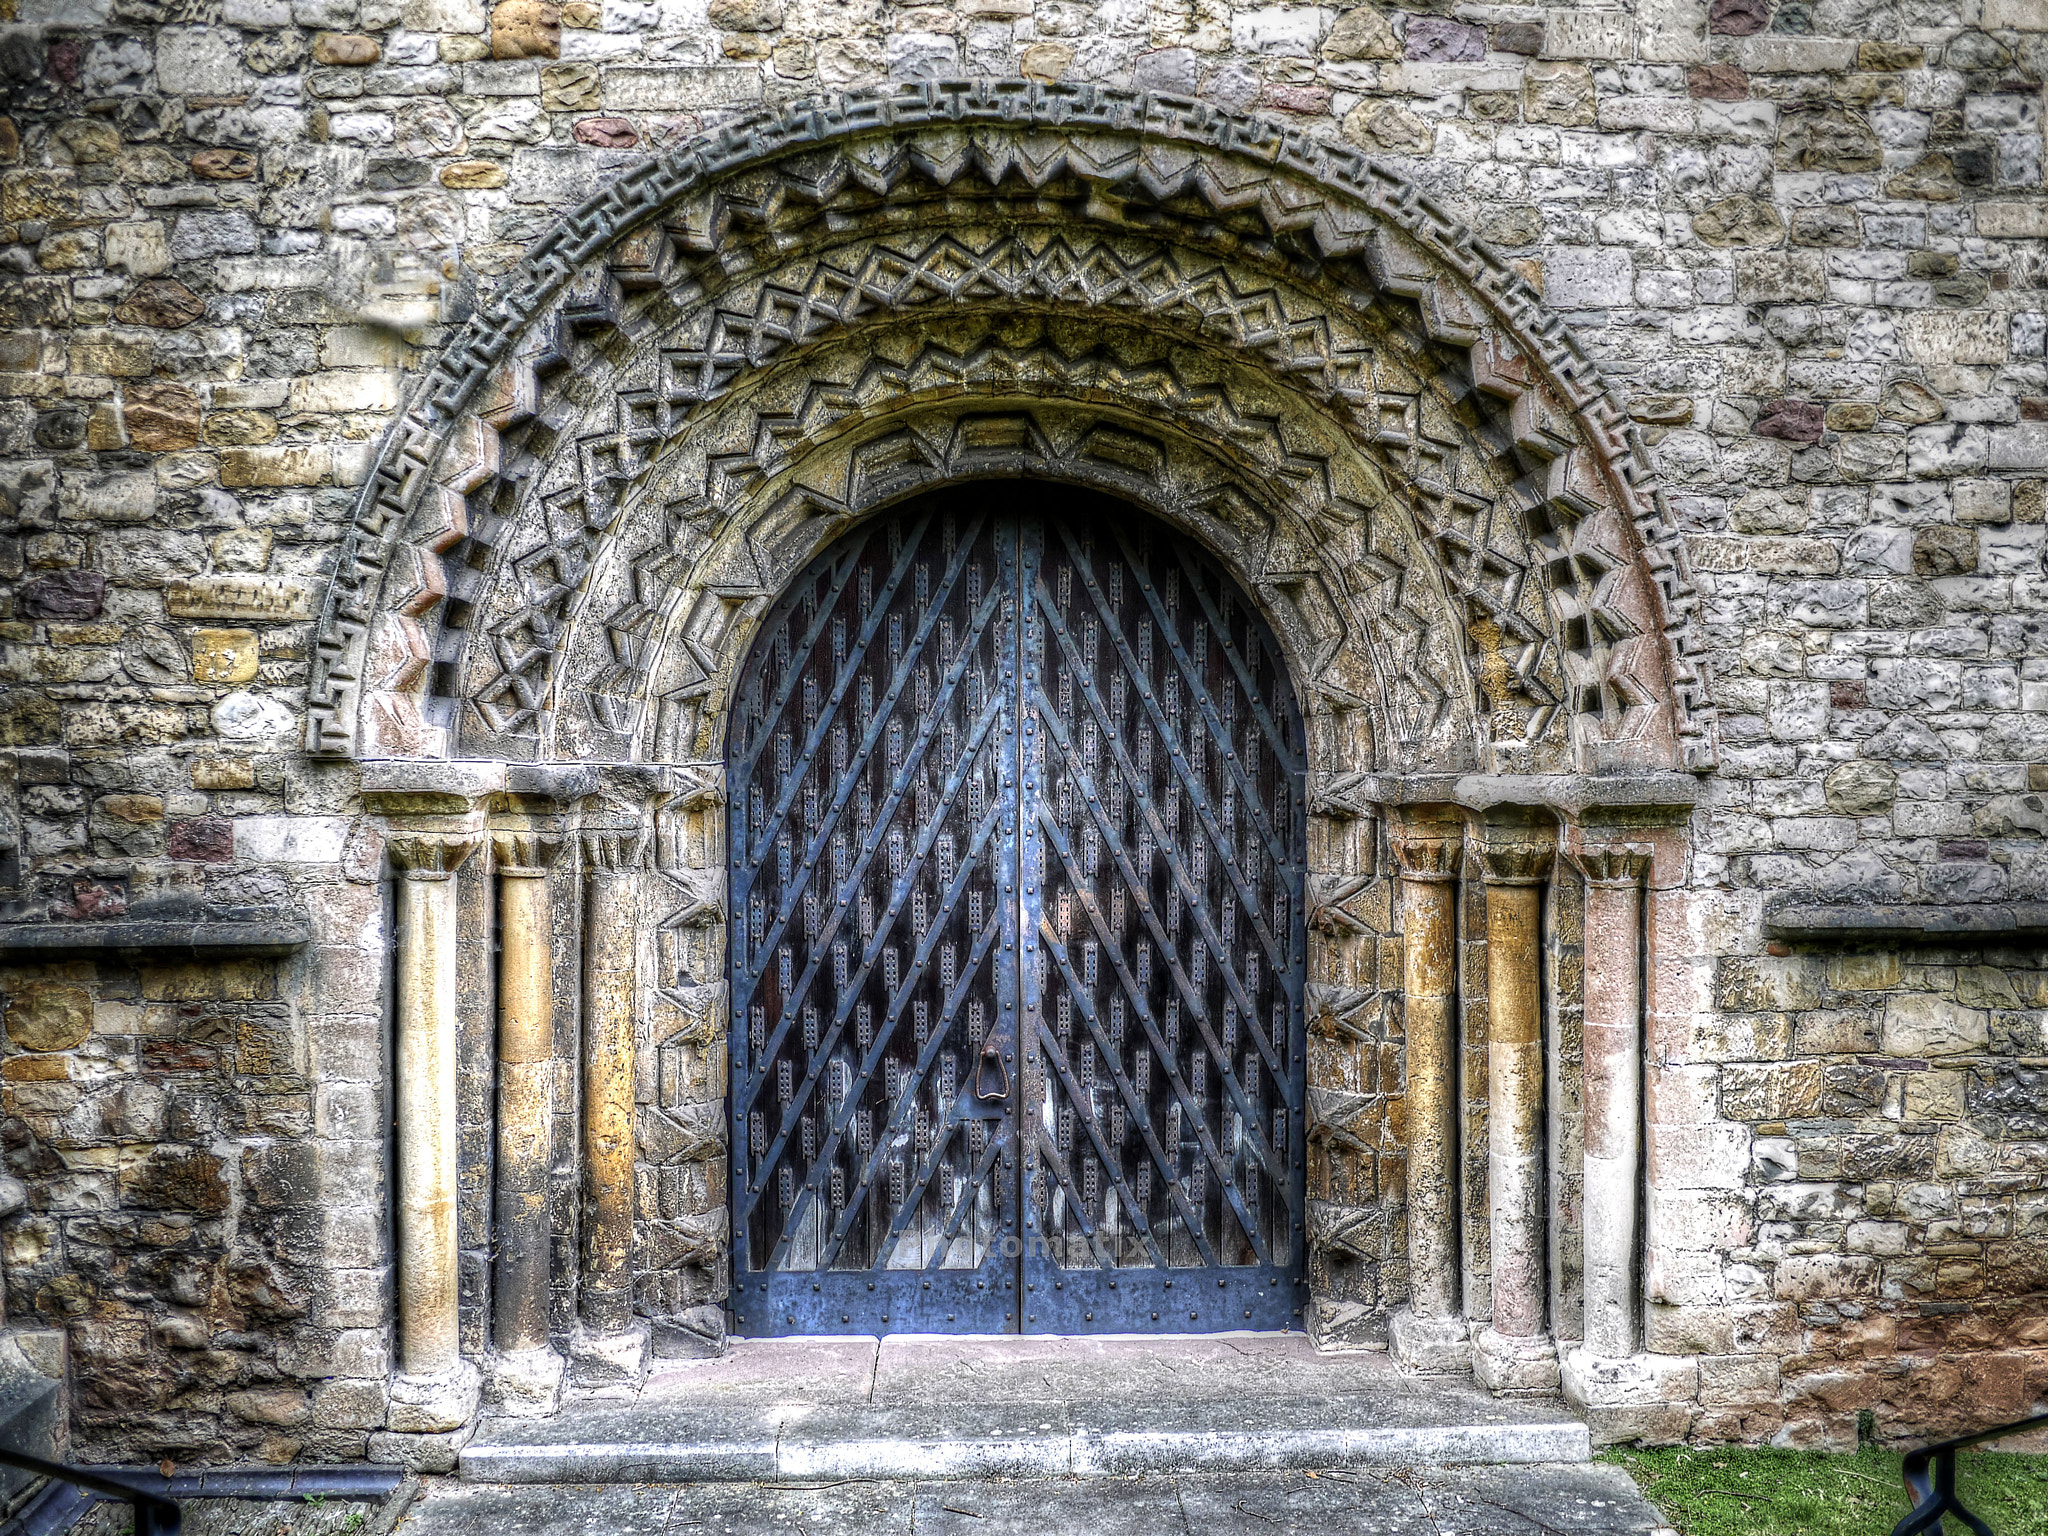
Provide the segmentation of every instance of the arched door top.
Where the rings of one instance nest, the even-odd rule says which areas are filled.
[[[1284,660],[1259,611],[1213,560],[1167,527],[1099,494],[1055,484],[959,485],[886,512],[821,551],[774,602],[745,662],[728,739],[730,1137],[734,1320],[746,1334],[1202,1332],[1306,1326],[1307,860],[1306,744]]]
[[[1237,579],[1304,616],[1285,636],[1318,709],[1367,717],[1344,756],[1357,768],[1705,767],[1712,756],[1710,708],[1688,628],[1694,595],[1631,426],[1576,343],[1519,278],[1413,186],[1346,148],[1177,98],[1021,82],[914,84],[752,116],[625,174],[546,236],[419,382],[379,453],[323,610],[310,695],[309,749],[369,756],[645,757],[715,749],[721,699],[769,595],[839,528],[891,494],[890,475],[955,475],[977,453],[1017,473],[1087,464],[1185,522],[1209,521]],[[1079,394],[1108,431],[1099,438],[1058,418]]]

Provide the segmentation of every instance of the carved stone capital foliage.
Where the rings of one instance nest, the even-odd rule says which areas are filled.
[[[644,827],[585,831],[581,837],[585,869],[593,875],[643,871],[653,868],[653,841],[650,828]]]
[[[1467,851],[1483,880],[1490,885],[1535,885],[1547,880],[1557,853],[1558,834],[1555,822],[1547,816],[1509,816],[1474,819],[1469,825]]]
[[[569,216],[443,355],[380,450],[322,614],[310,693],[310,751],[431,753],[447,719],[465,747],[507,757],[695,755],[764,594],[847,520],[929,477],[1025,472],[1094,483],[1230,535],[1218,547],[1263,598],[1317,586],[1288,638],[1305,683],[1334,708],[1372,711],[1372,757],[1386,764],[1486,760],[1545,772],[1578,765],[1704,765],[1711,753],[1711,717],[1689,621],[1697,599],[1623,407],[1532,291],[1430,198],[1352,150],[1174,97],[1016,81],[907,84],[746,118],[629,172]],[[459,700],[428,700],[427,631],[470,616]],[[1075,401],[1107,434],[1094,439],[1021,404]],[[865,374],[831,374],[819,349],[858,331]],[[1170,464],[1176,435],[1206,456],[1197,500]],[[1470,366],[1441,380],[1431,345],[1469,352]],[[990,322],[1045,316],[1039,342]],[[989,408],[914,411],[943,392]],[[442,552],[497,550],[486,570]]]
[[[491,835],[493,865],[500,876],[521,877],[542,877],[557,860],[563,845],[561,834],[531,829],[494,830]]]
[[[481,837],[473,833],[447,833],[398,830],[386,837],[385,850],[391,864],[405,878],[442,879],[454,873],[481,844]]]
[[[1653,861],[1655,851],[1647,845],[1618,843],[1588,845],[1568,843],[1565,850],[1568,858],[1591,886],[1612,888],[1635,888],[1642,885]]]
[[[1453,806],[1404,806],[1389,811],[1390,845],[1404,879],[1425,881],[1453,881],[1459,876],[1465,832],[1464,816]]]

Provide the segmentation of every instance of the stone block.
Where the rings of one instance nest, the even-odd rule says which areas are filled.
[[[1545,16],[1542,53],[1545,59],[1577,59],[1622,60],[1634,56],[1635,18],[1627,11],[1615,9],[1552,10]]]
[[[256,816],[239,818],[234,824],[237,857],[261,862],[331,864],[340,862],[352,823],[345,817]]]
[[[220,463],[221,484],[228,487],[267,488],[317,485],[329,479],[332,468],[331,450],[325,445],[231,448],[222,453]]]
[[[293,380],[289,397],[289,410],[310,413],[387,412],[396,408],[399,398],[399,388],[395,373],[388,369],[331,371],[309,375]]]
[[[692,111],[718,106],[741,104],[760,98],[760,75],[756,69],[734,66],[613,67],[605,73],[602,105],[610,111]]]
[[[1627,250],[1608,247],[1576,247],[1552,246],[1544,254],[1544,296],[1551,305],[1562,310],[1627,307],[1633,299],[1633,258]]]
[[[66,1050],[81,1044],[90,1036],[93,1026],[93,1001],[90,993],[81,988],[39,981],[20,988],[7,1001],[5,1009],[5,1031],[10,1042],[21,1049],[36,1051]]]
[[[1989,1042],[1989,1020],[1985,1011],[1965,1007],[1948,999],[1925,993],[1903,993],[1887,999],[1882,1028],[1882,1047],[1886,1054],[1914,1059],[1984,1051]]]

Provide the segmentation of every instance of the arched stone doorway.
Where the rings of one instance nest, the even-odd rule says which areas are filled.
[[[1189,539],[1101,494],[1046,482],[980,481],[927,494],[867,521],[815,557],[769,610],[744,666],[727,749],[733,912],[729,943],[734,1326],[746,1333],[1132,1332],[1301,1327],[1304,1303],[1306,785],[1303,729],[1278,643],[1244,592]]]
[[[1643,1230],[1638,1220],[1646,997],[1638,957],[1673,942],[1641,893],[1681,879],[1683,842],[1666,829],[1714,749],[1684,559],[1622,408],[1528,287],[1416,189],[1348,150],[1175,98],[1012,82],[911,86],[749,118],[626,175],[571,216],[442,351],[379,452],[322,616],[309,703],[309,750],[360,759],[367,796],[425,882],[493,834],[466,880],[547,880],[554,975],[577,974],[553,1033],[564,1086],[532,1112],[577,1150],[583,1200],[553,1219],[528,1200],[518,1243],[475,1232],[471,1248],[576,1253],[577,1261],[497,1266],[498,1372],[566,1343],[588,1381],[641,1368],[649,1330],[679,1345],[717,1335],[732,1299],[723,960],[732,923],[723,768],[744,659],[779,591],[837,537],[918,491],[977,477],[1040,478],[1124,497],[1192,536],[1267,617],[1301,695],[1307,780],[1305,1211],[1311,1330],[1335,1343],[1392,1342],[1418,1365],[1464,1363],[1504,1388],[1557,1381],[1560,1342],[1577,1344],[1625,1399],[1641,1339]],[[500,1186],[541,1137],[498,1116]],[[401,947],[452,944],[452,919],[401,916]],[[399,1029],[458,1031],[442,1000],[419,998]],[[458,1088],[418,1089],[423,1122],[456,1118]],[[453,1257],[401,1239],[400,1270],[425,1274]],[[430,1399],[453,1367],[423,1344],[417,1389]],[[461,1305],[452,1285],[426,1285],[420,1316]],[[1604,947],[1565,950],[1597,907]],[[423,1209],[454,1171],[420,1166]]]

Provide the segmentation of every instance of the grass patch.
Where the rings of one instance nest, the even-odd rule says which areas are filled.
[[[1624,1467],[1682,1536],[1886,1536],[1912,1507],[1902,1482],[1900,1453],[1867,1447],[1853,1455],[1741,1447],[1643,1450],[1620,1448],[1601,1453],[1600,1460]],[[1964,1504],[1999,1536],[2039,1536],[2048,1530],[2048,1457],[1975,1450],[1958,1457],[1958,1483]],[[1949,1536],[1968,1536],[1967,1528],[1951,1518]]]

